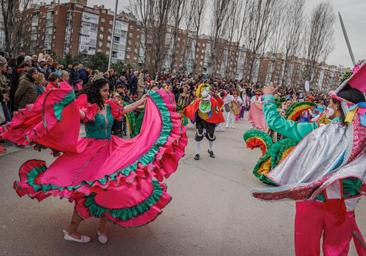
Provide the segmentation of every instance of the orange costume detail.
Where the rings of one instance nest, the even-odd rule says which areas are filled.
[[[211,110],[210,112],[206,114],[202,113],[203,115],[207,115],[207,118],[204,118],[205,122],[217,124],[222,123],[225,121],[221,110],[223,106],[223,101],[220,97],[215,98],[211,97],[210,99],[211,105]],[[199,106],[202,99],[198,98],[185,108],[183,112],[185,116],[189,118],[192,122],[196,122],[196,113],[199,112]]]

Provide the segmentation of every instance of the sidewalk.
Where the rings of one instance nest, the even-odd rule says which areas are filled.
[[[29,148],[27,147],[18,147],[13,144],[9,142],[4,142],[6,143],[1,143],[1,145],[5,147],[6,151],[2,153],[0,153],[0,157],[3,157],[10,154],[23,150]]]

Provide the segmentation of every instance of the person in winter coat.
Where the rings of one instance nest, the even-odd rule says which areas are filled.
[[[78,64],[74,64],[67,70],[69,73],[70,77],[69,84],[73,87],[75,88],[76,86],[79,82],[79,74],[77,70],[77,68]]]
[[[24,108],[27,104],[31,104],[34,103],[37,97],[37,88],[35,83],[35,79],[37,79],[38,73],[36,69],[34,68],[30,68],[20,81],[14,97],[14,106],[16,110]]]
[[[84,86],[85,85],[87,84],[89,80],[89,76],[88,72],[82,64],[80,64],[78,70],[79,77],[83,82]]]
[[[137,75],[138,77],[138,73],[136,70],[129,78],[128,83],[130,91],[132,96],[137,96],[137,88],[138,80]]]
[[[2,56],[0,56],[0,124],[7,123],[5,122],[10,121],[10,113],[7,105],[10,99],[9,97],[10,95],[10,89],[9,82],[5,74],[7,69],[7,60]]]

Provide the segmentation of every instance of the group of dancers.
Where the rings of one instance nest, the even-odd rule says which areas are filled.
[[[64,229],[64,239],[87,244],[92,238],[77,231],[82,220],[91,217],[100,218],[100,223],[97,232],[99,242],[105,244],[108,240],[106,228],[107,221],[116,223],[123,227],[134,227],[146,224],[154,220],[169,202],[171,198],[163,181],[176,171],[179,160],[183,157],[187,141],[186,132],[181,116],[177,111],[173,93],[166,89],[152,90],[135,103],[125,106],[109,99],[109,82],[102,77],[95,77],[92,83],[77,96],[67,83],[62,83],[39,97],[34,104],[18,111],[11,122],[2,128],[0,137],[20,145],[34,145],[37,149],[50,148],[57,158],[48,166],[42,160],[29,160],[19,168],[19,180],[14,183],[14,188],[19,196],[28,196],[40,201],[51,195],[67,199],[75,205],[69,226]],[[366,244],[357,226],[354,211],[362,195],[366,177],[366,101],[364,95],[366,91],[366,63],[355,68],[353,75],[342,83],[336,91],[330,93],[330,103],[326,112],[328,122],[322,122],[320,117],[316,121],[300,122],[280,114],[274,96],[277,88],[267,85],[253,97],[249,118],[261,130],[249,130],[243,136],[249,148],[260,147],[263,154],[254,169],[255,176],[269,186],[253,191],[253,197],[263,200],[291,199],[296,201],[295,236],[295,255],[320,255],[321,241],[324,255],[347,255],[352,237],[359,255],[366,255]],[[195,161],[201,158],[201,145],[204,138],[208,140],[208,156],[215,158],[213,147],[217,125],[225,122],[223,111],[225,103],[222,97],[212,92],[209,84],[201,84],[196,90],[196,99],[182,110],[182,114],[195,123]],[[138,135],[127,141],[111,134],[113,120],[119,120],[130,112],[144,107],[142,123]],[[80,122],[85,125],[86,137],[79,138]],[[312,104],[305,104],[300,106],[307,111]]]

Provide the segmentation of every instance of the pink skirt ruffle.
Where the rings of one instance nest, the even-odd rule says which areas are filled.
[[[167,92],[161,90],[157,92],[152,92],[146,104],[145,115],[140,134],[131,140],[126,140],[113,136],[109,139],[80,138],[77,143],[75,152],[65,152],[47,168],[44,161],[36,160],[30,160],[23,164],[19,171],[20,180],[14,183],[14,187],[19,196],[27,195],[40,201],[51,195],[69,199],[76,202],[76,210],[82,218],[95,217],[105,217],[125,227],[141,226],[153,220],[160,214],[162,209],[171,199],[162,181],[176,171],[179,161],[184,155],[184,150],[187,144],[187,139],[185,129],[181,124],[181,117],[175,110],[174,96]]]

